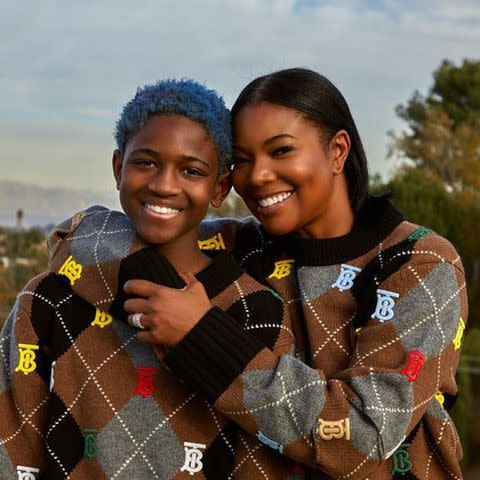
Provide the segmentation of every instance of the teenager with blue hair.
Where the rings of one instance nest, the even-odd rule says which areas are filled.
[[[113,170],[125,214],[94,206],[60,225],[48,239],[52,255],[49,270],[32,280],[21,293],[0,334],[0,470],[2,478],[57,479],[119,479],[188,478],[196,473],[200,478],[227,479],[240,467],[249,469],[263,454],[250,455],[246,435],[207,401],[187,387],[157,359],[165,353],[148,345],[158,334],[152,324],[158,298],[146,291],[158,283],[192,294],[198,289],[207,292],[207,306],[215,305],[219,312],[229,312],[240,326],[255,330],[268,346],[284,354],[286,349],[268,341],[284,320],[284,305],[275,293],[244,274],[230,254],[214,252],[224,245],[221,235],[199,244],[199,225],[210,204],[217,208],[230,189],[229,174],[232,163],[230,114],[220,96],[191,80],[167,80],[139,89],[120,115],[115,134],[117,147],[113,155]],[[127,297],[121,287],[132,278],[144,295],[141,299]],[[124,306],[137,313],[128,317]],[[266,326],[263,321],[268,315],[273,320]],[[200,247],[212,250],[210,257]],[[191,272],[184,277],[178,272]]]

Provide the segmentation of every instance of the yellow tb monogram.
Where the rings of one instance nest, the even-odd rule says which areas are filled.
[[[58,273],[65,276],[69,279],[72,287],[76,281],[81,277],[82,269],[82,265],[73,260],[72,255],[70,255],[59,270]]]
[[[460,349],[461,345],[461,342],[465,328],[465,324],[462,317],[460,317],[459,322],[459,323],[456,335],[453,341],[454,349],[456,350]]]
[[[198,243],[199,248],[203,250],[224,250],[225,246],[223,238],[220,232],[214,236],[208,239],[204,240],[199,240]]]
[[[36,355],[35,350],[39,349],[38,345],[22,344],[18,344],[19,352],[20,356],[18,365],[15,370],[16,372],[21,371],[26,375],[32,372],[36,369],[36,365],[35,361]]]
[[[103,328],[111,323],[112,323],[113,319],[112,315],[102,311],[97,308],[96,311],[95,319],[92,321],[91,325],[97,325],[101,328]]]
[[[294,263],[294,260],[290,259],[288,260],[284,260],[276,262],[275,261],[275,266],[274,270],[268,278],[275,278],[280,279],[285,277],[291,274],[291,270]]]
[[[445,399],[443,394],[438,390],[435,393],[435,399],[440,403],[443,407]]]

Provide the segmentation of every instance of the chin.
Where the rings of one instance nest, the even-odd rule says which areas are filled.
[[[282,223],[276,222],[262,222],[262,224],[266,231],[272,235],[279,236],[285,235],[293,232],[294,231],[294,227],[293,226],[285,225],[280,224]]]
[[[153,245],[160,245],[165,244],[170,242],[174,236],[164,235],[160,235],[157,233],[145,231],[137,231],[138,234],[146,244]]]

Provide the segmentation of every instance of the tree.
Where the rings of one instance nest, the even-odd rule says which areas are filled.
[[[466,60],[458,67],[446,59],[433,74],[433,84],[426,96],[416,91],[406,105],[399,105],[396,109],[397,115],[407,123],[408,130],[400,133],[390,132],[390,155],[410,159],[416,167],[428,172],[442,181],[448,189],[457,192],[468,190],[476,193],[480,203],[480,61]]]

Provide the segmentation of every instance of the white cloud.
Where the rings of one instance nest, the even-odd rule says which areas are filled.
[[[480,7],[476,1],[463,0],[453,5],[445,0],[424,2],[383,0],[320,1],[304,0],[232,0],[188,1],[146,0],[137,5],[125,0],[46,1],[30,1],[14,3],[0,21],[2,37],[9,40],[0,44],[0,107],[2,123],[0,169],[1,177],[52,184],[68,184],[72,178],[83,186],[110,186],[110,170],[103,165],[109,160],[115,117],[138,86],[161,78],[186,76],[195,78],[222,92],[230,105],[242,87],[255,76],[277,69],[297,65],[310,67],[328,76],[346,96],[365,142],[373,170],[386,171],[385,155],[386,131],[399,125],[393,110],[395,105],[405,101],[416,88],[427,89],[433,71],[445,57],[458,62],[464,57],[478,57]]]

